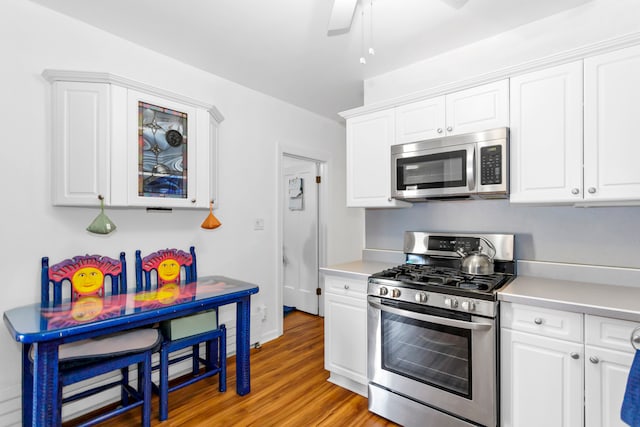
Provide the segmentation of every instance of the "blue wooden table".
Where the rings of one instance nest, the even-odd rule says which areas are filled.
[[[255,285],[221,276],[201,277],[197,282],[172,287],[170,292],[150,291],[105,297],[98,308],[94,305],[87,307],[68,302],[56,305],[33,304],[8,310],[4,314],[4,322],[16,340],[22,343],[22,403],[23,425],[50,426],[56,423],[55,411],[58,406],[58,345],[152,324],[162,320],[177,318],[230,304],[236,304],[236,390],[239,395],[250,393],[250,296],[260,289]],[[29,367],[29,351],[34,346],[34,365],[32,376]]]

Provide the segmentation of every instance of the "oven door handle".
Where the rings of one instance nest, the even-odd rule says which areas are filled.
[[[437,324],[471,330],[478,330],[489,329],[493,327],[493,323],[470,322],[419,313],[408,311],[386,306],[370,300],[367,302],[374,308],[387,312],[419,320]]]

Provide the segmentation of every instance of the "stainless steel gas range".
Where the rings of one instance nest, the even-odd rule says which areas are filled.
[[[368,312],[367,316],[368,346],[369,410],[405,426],[436,426],[440,427],[481,426],[494,427],[498,425],[498,339],[499,333],[497,292],[515,277],[514,236],[507,234],[454,234],[423,232],[406,232],[404,244],[405,264],[372,275],[368,281]],[[468,253],[489,265],[494,272],[485,270],[483,275],[465,273],[468,263],[463,263]]]

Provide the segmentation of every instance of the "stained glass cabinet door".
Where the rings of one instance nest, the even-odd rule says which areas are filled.
[[[169,207],[197,207],[208,203],[208,194],[197,194],[197,183],[200,178],[198,174],[204,172],[203,183],[209,181],[207,164],[201,167],[197,162],[198,157],[210,158],[210,144],[198,140],[204,138],[209,139],[209,120],[206,111],[170,100],[135,91],[128,90],[127,141],[128,161],[127,171],[128,205],[133,205]]]

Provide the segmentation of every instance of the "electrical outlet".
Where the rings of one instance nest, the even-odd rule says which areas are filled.
[[[260,218],[256,218],[254,222],[254,230],[264,230],[264,219]]]

